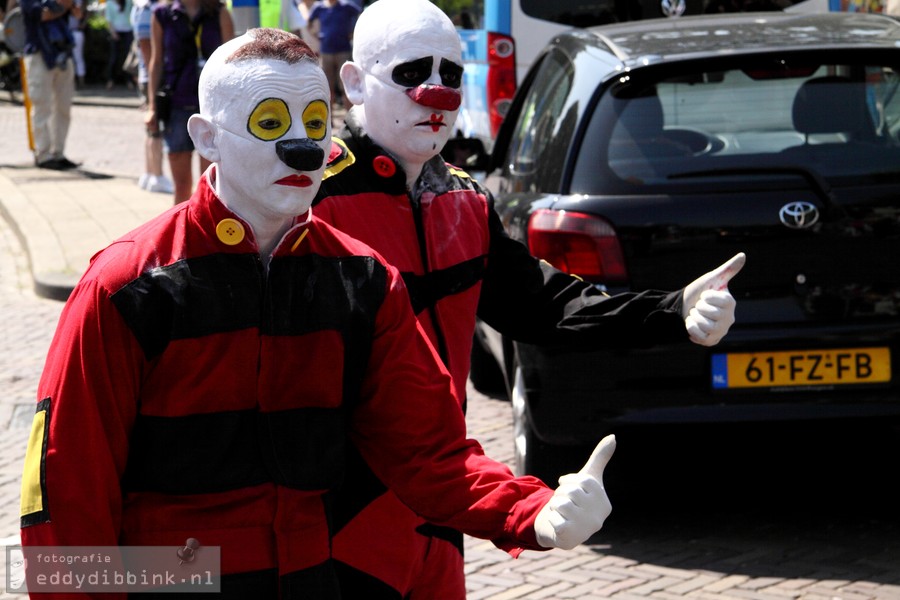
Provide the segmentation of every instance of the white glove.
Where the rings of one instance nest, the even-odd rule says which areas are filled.
[[[612,508],[602,481],[604,470],[616,447],[615,436],[609,435],[602,439],[583,468],[577,473],[565,475],[558,480],[560,484],[548,502],[537,515],[534,527],[538,544],[546,548],[557,548],[570,550],[582,543],[602,527]]]
[[[705,274],[689,284],[684,290],[682,315],[691,341],[702,346],[714,346],[724,337],[735,320],[736,301],[727,288],[729,282],[744,266],[747,256],[743,253],[739,253],[716,269]]]

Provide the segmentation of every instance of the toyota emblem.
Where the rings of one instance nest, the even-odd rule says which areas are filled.
[[[797,201],[785,205],[780,209],[779,214],[780,221],[789,228],[796,229],[804,229],[812,226],[819,220],[819,212],[817,207],[812,203],[801,201]]]

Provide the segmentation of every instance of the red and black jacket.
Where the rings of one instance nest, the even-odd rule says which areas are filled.
[[[400,275],[370,249],[315,218],[294,225],[280,242],[267,266],[261,261],[250,226],[221,203],[209,186],[205,175],[191,201],[177,206],[98,253],[64,308],[39,386],[40,400],[29,450],[23,482],[22,536],[25,546],[183,546],[188,537],[221,549],[222,571],[257,592],[249,595],[233,578],[222,585],[227,597],[266,596],[261,590],[279,590],[282,598],[333,598],[337,592],[331,553],[332,526],[328,491],[344,480],[348,453],[359,454],[383,482],[428,519],[493,541],[503,549],[537,548],[532,521],[552,492],[534,478],[514,480],[507,468],[484,457],[478,444],[465,438],[465,424],[452,394],[450,378],[413,316]]]
[[[436,157],[425,164],[413,190],[407,189],[407,176],[398,162],[368,137],[350,111],[341,138],[336,138],[315,206],[317,216],[375,249],[402,273],[416,315],[450,371],[460,399],[464,401],[476,315],[507,336],[520,341],[541,344],[553,342],[570,343],[584,347],[635,344],[688,339],[680,313],[681,291],[670,293],[652,291],[608,297],[593,286],[557,270],[531,256],[524,245],[509,238],[494,210],[492,196],[467,174]],[[335,520],[337,530],[335,557],[352,576],[341,582],[350,596],[386,583],[394,591],[383,596],[402,598],[404,569],[412,580],[439,581],[441,576],[454,577],[446,565],[435,565],[437,575],[419,572],[419,554],[433,537],[455,545],[462,553],[462,536],[428,523],[398,503],[362,461],[353,461],[351,468],[356,475],[336,493]],[[405,548],[405,559],[377,562],[362,543],[361,531],[374,540],[391,540],[379,546],[379,553],[388,557],[397,545]]]
[[[316,200],[316,215],[376,250],[402,273],[415,311],[446,363],[462,396],[468,372],[476,315],[509,338],[532,344],[564,343],[583,348],[649,344],[688,340],[681,314],[681,292],[646,291],[609,296],[592,285],[560,271],[530,255],[526,247],[506,234],[489,193],[466,173],[436,157],[425,164],[413,190],[407,189],[406,175],[399,163],[368,137],[350,111],[341,137],[335,140],[326,175]]]

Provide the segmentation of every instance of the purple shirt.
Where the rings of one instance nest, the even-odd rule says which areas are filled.
[[[199,109],[199,77],[203,62],[223,43],[219,11],[212,13],[200,12],[192,23],[180,0],[175,0],[174,4],[158,3],[153,7],[153,14],[162,27],[163,33],[163,73],[162,86],[167,86],[173,90],[173,108]]]

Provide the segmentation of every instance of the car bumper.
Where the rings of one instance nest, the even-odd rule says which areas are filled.
[[[715,351],[692,344],[684,344],[629,351],[572,352],[567,349],[516,344],[517,355],[523,376],[529,420],[537,435],[543,442],[559,445],[591,444],[618,427],[633,425],[727,422],[775,422],[900,416],[900,390],[896,365],[900,356],[900,345],[894,340],[890,345],[894,365],[892,383],[866,386],[835,385],[784,389],[714,390],[712,383],[711,354],[729,350],[717,347]]]

